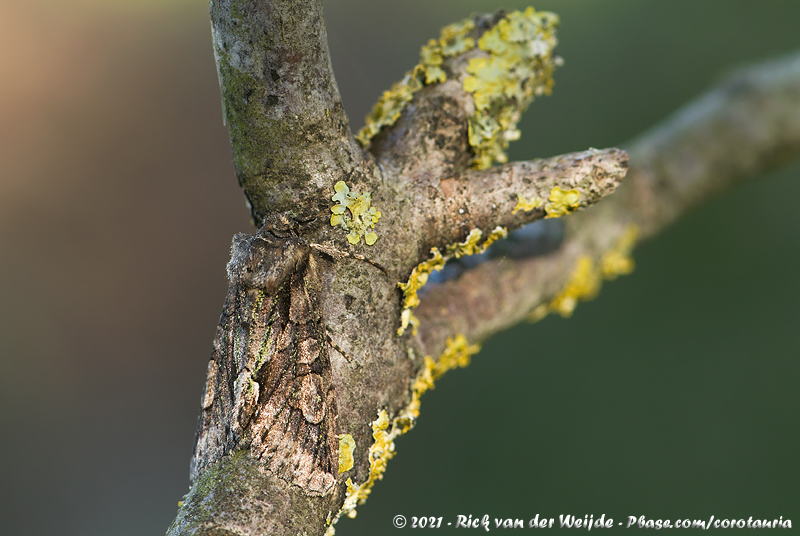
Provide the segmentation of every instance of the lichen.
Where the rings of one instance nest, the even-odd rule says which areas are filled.
[[[466,367],[470,362],[472,356],[480,350],[480,344],[470,345],[461,333],[447,340],[445,349],[436,362],[429,356],[424,357],[424,366],[411,387],[411,403],[391,421],[385,409],[379,410],[377,418],[371,425],[373,432],[373,443],[369,450],[370,471],[367,480],[362,484],[356,485],[350,477],[346,482],[346,495],[343,506],[333,520],[334,524],[343,514],[354,519],[357,506],[364,503],[368,497],[375,483],[383,478],[388,462],[396,453],[394,440],[411,429],[420,413],[420,397],[427,391],[434,388],[434,383],[446,372],[455,368]],[[333,536],[335,530],[332,523],[325,532],[326,536]]]
[[[420,90],[423,86],[418,69],[416,68],[411,72],[407,73],[405,77],[399,82],[394,83],[389,90],[386,90],[365,119],[365,124],[355,137],[362,145],[367,146],[372,138],[379,133],[382,128],[392,125],[399,117],[406,104],[412,100],[414,93]]]
[[[397,332],[398,336],[402,335],[410,326],[413,334],[416,334],[419,321],[411,311],[420,304],[418,292],[427,282],[429,276],[432,272],[441,270],[449,259],[462,257],[470,255],[483,253],[494,241],[507,237],[507,230],[503,227],[497,227],[481,242],[484,233],[479,229],[472,229],[464,241],[446,246],[444,255],[437,247],[431,248],[431,258],[417,265],[412,271],[407,282],[397,283],[404,295],[403,307],[400,318],[401,324]]]
[[[398,336],[403,334],[405,330],[411,325],[412,331],[415,335],[419,321],[414,316],[411,311],[419,305],[420,301],[417,293],[427,282],[429,275],[434,271],[439,271],[444,267],[446,260],[437,247],[431,248],[431,258],[417,265],[412,271],[407,282],[397,284],[404,296],[403,309],[401,313],[401,325],[397,332]]]
[[[546,214],[545,218],[555,218],[560,217],[576,210],[580,205],[580,192],[576,189],[571,189],[567,191],[563,191],[558,185],[552,189],[547,203],[544,208]]]
[[[369,450],[370,471],[367,481],[362,484],[358,485],[353,482],[352,478],[348,478],[346,482],[346,495],[342,507],[333,519],[324,536],[333,536],[335,531],[334,525],[343,514],[351,518],[355,518],[357,513],[356,507],[365,501],[370,493],[372,488],[377,481],[382,479],[386,468],[386,462],[395,455],[395,450],[393,440],[397,434],[391,435],[386,431],[390,424],[389,418],[385,410],[381,409],[376,420],[371,423],[374,441]]]
[[[466,239],[462,242],[450,245],[446,249],[445,259],[449,260],[451,258],[459,258],[470,255],[483,253],[495,240],[506,238],[508,233],[504,227],[495,227],[484,241],[480,242],[483,235],[481,230],[476,228],[471,230]]]
[[[513,210],[512,209],[512,214],[516,214],[520,210],[527,212],[534,209],[541,207],[544,202],[543,199],[537,196],[534,197],[530,200],[526,199],[522,194],[517,194],[517,203]]]
[[[506,150],[510,141],[518,139],[521,133],[515,128],[521,116],[535,96],[550,95],[553,85],[552,73],[563,61],[552,53],[557,43],[555,31],[559,23],[557,15],[547,12],[537,12],[529,6],[524,12],[514,11],[507,14],[475,41],[477,31],[473,20],[467,19],[442,28],[439,39],[432,39],[421,48],[420,61],[404,78],[385,91],[366,119],[365,124],[356,137],[365,147],[382,128],[393,125],[415,94],[427,85],[444,82],[447,78],[445,59],[470,52],[477,48],[483,52],[478,56],[470,58],[462,88],[474,97],[475,110],[468,120],[468,140],[475,154],[472,164],[475,168],[484,169],[496,162],[507,162]]]
[[[540,320],[552,312],[557,313],[566,318],[572,315],[579,300],[590,300],[597,295],[602,285],[603,280],[614,280],[617,276],[631,273],[634,268],[634,262],[630,255],[638,237],[639,231],[637,225],[628,225],[614,245],[602,254],[598,262],[588,255],[581,256],[577,261],[574,269],[566,283],[559,293],[551,300],[538,306],[528,315],[527,319],[532,322]]]
[[[553,85],[552,73],[563,61],[552,53],[557,43],[555,32],[559,22],[557,15],[547,12],[537,12],[530,6],[524,12],[516,11],[509,13],[492,28],[484,33],[478,41],[478,48],[489,54],[470,59],[467,69],[468,76],[463,81],[463,89],[473,95],[476,111],[469,121],[468,130],[469,142],[475,153],[473,167],[480,169],[488,168],[495,162],[507,162],[506,150],[510,141],[518,139],[521,133],[515,128],[521,116],[535,96],[550,95]]]
[[[615,243],[613,247],[603,254],[600,261],[600,269],[605,280],[612,280],[621,275],[628,275],[634,270],[635,264],[631,254],[639,235],[639,230],[637,226],[633,225],[629,225],[625,230],[619,240]]]
[[[339,434],[339,444],[338,463],[339,467],[338,472],[340,474],[350,470],[354,464],[354,460],[353,456],[356,446],[354,438],[349,434]]]
[[[579,258],[573,271],[567,283],[551,302],[550,307],[554,312],[558,312],[561,316],[566,318],[570,317],[573,313],[578,301],[582,299],[586,300],[594,298],[599,291],[602,281],[602,275],[599,269],[596,268],[594,261],[591,256],[586,255]]]
[[[431,39],[420,50],[420,63],[407,73],[402,80],[392,85],[381,97],[365,120],[365,125],[359,132],[356,137],[365,147],[382,128],[394,124],[407,104],[413,99],[414,94],[425,86],[446,81],[447,75],[443,67],[444,58],[462,54],[474,48],[475,40],[467,36],[474,28],[474,21],[467,19],[460,22],[449,25],[442,29],[439,39]]]
[[[428,355],[424,357],[424,367],[412,385],[411,402],[400,415],[393,420],[393,425],[401,434],[411,429],[420,413],[420,397],[427,391],[435,387],[435,381],[448,371],[457,368],[462,368],[468,366],[472,356],[480,350],[480,344],[470,345],[464,335],[459,334],[452,338],[448,338],[446,342],[446,348],[437,361],[433,361]]]
[[[331,199],[337,203],[331,209],[332,214],[330,222],[331,226],[339,226],[348,231],[347,238],[351,244],[358,244],[363,236],[367,245],[373,245],[379,236],[372,230],[381,216],[381,212],[371,206],[371,194],[367,192],[361,195],[351,191],[344,181],[338,181],[334,187],[335,193]]]

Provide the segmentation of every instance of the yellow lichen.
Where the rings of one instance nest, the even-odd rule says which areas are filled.
[[[333,520],[334,524],[343,514],[355,519],[357,513],[356,507],[365,501],[370,493],[372,488],[377,481],[382,479],[386,468],[386,462],[395,455],[394,438],[400,434],[387,432],[390,422],[388,415],[385,410],[379,410],[377,419],[371,423],[374,441],[369,450],[370,473],[365,483],[358,485],[353,482],[352,478],[348,478],[346,482],[346,496],[342,507]],[[326,531],[326,536],[332,536],[335,531],[332,523]]]
[[[475,28],[472,20],[468,19],[442,28],[439,39],[432,39],[420,50],[420,63],[407,73],[401,81],[394,84],[381,97],[365,120],[365,125],[355,137],[364,145],[368,145],[370,141],[382,128],[394,124],[407,104],[412,100],[414,94],[425,86],[446,81],[448,75],[443,68],[444,58],[462,54],[476,47],[473,39],[466,36]]]
[[[431,39],[426,46],[423,46],[420,52],[421,65],[424,66],[425,78],[425,84],[428,85],[439,82],[444,82],[446,79],[446,74],[441,67],[443,62],[443,54],[437,40]]]
[[[483,233],[480,229],[474,228],[470,232],[464,241],[447,246],[446,251],[446,258],[459,258],[477,253],[476,252],[477,245],[481,238]]]
[[[516,126],[522,114],[535,96],[549,95],[553,87],[552,73],[562,60],[552,54],[556,44],[555,30],[559,21],[557,15],[546,12],[537,12],[529,6],[524,12],[516,11],[510,13],[482,35],[478,42],[478,47],[489,55],[472,58],[467,67],[468,76],[464,79],[463,88],[474,96],[476,112],[469,120],[468,131],[469,141],[475,153],[473,167],[484,170],[496,162],[507,162],[506,152],[509,142],[520,138]]]
[[[587,255],[579,258],[573,271],[566,285],[556,296],[550,303],[550,309],[555,312],[566,318],[571,316],[577,304],[577,301],[581,299],[587,300],[595,297],[600,289],[602,279],[600,271],[596,269],[593,259]]]
[[[507,161],[505,152],[510,141],[518,139],[520,134],[516,126],[522,114],[535,96],[550,94],[553,84],[552,73],[562,60],[552,53],[557,43],[555,32],[559,22],[557,15],[528,8],[524,12],[516,11],[509,13],[478,38],[477,46],[484,54],[469,60],[462,88],[473,95],[476,111],[468,120],[468,139],[475,153],[473,167],[484,169],[496,162]],[[448,79],[444,59],[473,51],[477,45],[473,36],[477,32],[473,20],[467,19],[443,28],[438,39],[432,39],[421,48],[420,61],[404,78],[385,91],[366,119],[365,125],[356,137],[365,146],[383,128],[393,124],[416,93],[427,85],[443,82]]]
[[[417,293],[427,282],[429,275],[434,271],[439,271],[444,267],[446,260],[437,247],[431,248],[431,258],[421,263],[413,269],[406,283],[397,283],[404,295],[403,309],[401,316],[401,325],[397,332],[398,336],[403,334],[408,327],[412,326],[412,332],[416,335],[416,328],[419,322],[413,314],[411,310],[419,305],[420,301]]]
[[[527,212],[534,209],[541,207],[544,202],[542,198],[536,196],[529,201],[521,194],[517,194],[517,203],[511,213],[514,214],[521,210]]]
[[[446,348],[436,362],[429,356],[424,357],[424,366],[412,385],[411,400],[407,407],[393,420],[393,428],[400,434],[404,433],[411,429],[420,413],[420,399],[423,394],[435,386],[435,382],[446,372],[455,368],[463,368],[470,364],[471,357],[481,349],[479,344],[470,345],[461,333],[452,338],[448,338],[446,342]]]
[[[344,181],[338,181],[334,187],[335,193],[331,199],[337,203],[331,209],[332,214],[330,222],[332,226],[339,226],[348,231],[347,238],[351,244],[358,244],[363,236],[367,245],[373,245],[379,236],[372,230],[381,216],[381,212],[371,206],[371,194],[367,192],[361,195],[351,191]]]
[[[576,189],[571,189],[567,191],[563,191],[558,185],[552,189],[549,197],[549,201],[544,207],[546,214],[545,218],[555,218],[560,217],[576,210],[580,205],[580,192]]]
[[[530,7],[523,11],[510,12],[492,28],[484,32],[478,40],[477,47],[486,54],[469,59],[462,89],[474,96],[475,112],[468,120],[468,140],[475,153],[473,167],[484,169],[496,162],[505,162],[507,158],[505,152],[510,141],[518,139],[520,134],[516,126],[522,114],[535,96],[550,95],[553,85],[552,72],[563,61],[552,53],[557,43],[555,32],[559,22],[555,13],[537,12]],[[427,85],[444,82],[448,79],[444,59],[473,51],[476,47],[475,39],[470,35],[477,33],[473,20],[467,19],[442,28],[439,39],[432,39],[421,48],[420,61],[404,78],[385,91],[366,119],[365,124],[356,137],[365,147],[382,128],[394,124],[415,93]]]
[[[494,241],[507,237],[507,230],[502,227],[496,227],[485,240],[481,241],[483,234],[481,230],[476,228],[471,230],[466,239],[462,242],[447,246],[445,256],[446,261],[452,258],[459,258],[470,255],[483,253]]]
[[[434,271],[439,271],[444,267],[446,260],[437,247],[431,248],[431,258],[421,263],[413,269],[407,283],[398,283],[398,287],[403,291],[404,297],[404,308],[414,308],[418,306],[420,302],[416,292],[425,285],[430,274]]]
[[[631,252],[636,243],[639,233],[638,227],[634,225],[629,225],[615,245],[602,256],[600,262],[600,267],[603,277],[607,280],[614,280],[617,276],[630,274],[634,270],[635,264],[631,256]]]
[[[390,89],[384,92],[365,120],[365,125],[356,136],[357,140],[366,146],[371,138],[378,134],[383,127],[391,125],[397,120],[408,102],[412,100],[413,94],[424,86],[417,76],[416,70],[405,76],[403,80],[392,85]]]
[[[353,468],[354,462],[353,454],[356,446],[354,439],[351,434],[339,434],[339,444],[338,463],[339,467],[338,472],[340,474]]]
[[[483,253],[493,243],[498,240],[507,238],[508,232],[506,228],[501,226],[499,226],[494,229],[486,239],[480,246],[478,253]]]
[[[551,300],[538,306],[528,314],[527,319],[532,322],[538,321],[554,311],[564,317],[570,317],[579,301],[593,299],[598,293],[604,279],[613,281],[617,276],[632,273],[634,266],[634,262],[630,255],[638,237],[638,227],[630,224],[624,231],[614,245],[605,252],[597,263],[588,255],[580,256],[572,273],[561,291]]]
[[[343,514],[351,518],[356,517],[356,507],[367,499],[375,483],[383,478],[388,462],[396,453],[394,439],[410,430],[419,414],[421,395],[434,387],[434,381],[438,379],[446,372],[455,368],[466,367],[469,363],[472,355],[480,351],[480,345],[470,345],[464,336],[460,334],[447,340],[445,349],[437,361],[432,360],[429,355],[424,358],[424,367],[411,387],[411,402],[398,416],[391,420],[385,410],[381,409],[378,413],[377,419],[371,423],[374,441],[369,450],[370,473],[364,484],[356,485],[350,477],[346,482],[346,494],[343,506],[333,520],[334,524]],[[333,536],[335,530],[331,523],[326,532],[326,536]]]
[[[416,334],[419,321],[411,311],[420,304],[418,292],[427,282],[430,274],[434,271],[440,271],[445,265],[447,260],[454,258],[460,258],[464,256],[483,253],[493,242],[507,236],[507,230],[502,227],[496,227],[482,243],[483,232],[477,228],[470,231],[466,239],[462,242],[450,245],[445,248],[445,254],[441,253],[439,249],[435,247],[431,249],[431,258],[421,263],[413,269],[407,282],[397,283],[404,295],[403,308],[401,315],[401,324],[397,332],[398,336],[402,335],[410,326],[413,334]]]

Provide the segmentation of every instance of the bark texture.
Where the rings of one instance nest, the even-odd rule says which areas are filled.
[[[421,376],[435,377],[452,364],[436,369],[436,358],[448,356],[448,340],[460,334],[473,344],[534,314],[569,311],[569,303],[592,294],[602,277],[614,274],[604,267],[633,247],[632,228],[639,228],[639,238],[650,236],[700,200],[800,153],[800,56],[743,71],[685,108],[668,121],[628,144],[632,164],[625,184],[612,196],[628,170],[628,153],[618,149],[588,150],[530,162],[516,162],[481,170],[471,168],[470,119],[475,110],[475,97],[463,89],[470,58],[486,55],[477,49],[446,60],[447,80],[416,91],[393,124],[382,129],[365,151],[351,133],[331,68],[320,0],[213,0],[211,10],[214,45],[236,170],[257,224],[276,215],[303,222],[302,243],[366,256],[386,268],[386,273],[350,257],[322,256],[317,267],[319,317],[330,337],[331,380],[335,390],[339,432],[355,439],[354,466],[338,475],[329,493],[313,494],[276,475],[248,448],[229,453],[198,471],[168,534],[323,534],[344,505],[354,506],[353,485],[374,480],[376,462],[370,449],[417,400]],[[453,258],[474,246],[499,226],[511,231],[531,222],[589,206],[603,199],[593,210],[565,216],[566,236],[559,246],[545,255],[490,258],[458,276],[428,287],[414,313],[420,322],[418,332],[410,325],[398,336],[402,316],[410,301],[397,289],[436,251]],[[336,183],[342,181],[355,193],[371,193],[371,206],[381,211],[373,247],[350,239],[340,227],[330,225]],[[474,18],[475,38],[499,24],[501,15]],[[583,288],[571,294],[580,265],[592,267]],[[512,100],[505,104],[516,114],[528,104]],[[574,200],[560,201],[556,192],[576,191]],[[390,423],[377,425],[379,411],[385,411]]]
[[[736,184],[795,159],[800,155],[800,57],[799,53],[738,71],[652,129],[626,144],[631,160],[625,183],[615,193],[590,211],[572,215],[565,219],[568,237],[556,253],[541,257],[487,262],[466,273],[462,279],[431,288],[416,313],[420,319],[422,335],[428,344],[441,344],[452,331],[470,333],[470,339],[480,340],[520,322],[531,312],[557,295],[582,254],[598,260],[633,224],[638,228],[640,240],[653,235],[694,206]],[[486,281],[495,281],[493,285],[480,284]]]

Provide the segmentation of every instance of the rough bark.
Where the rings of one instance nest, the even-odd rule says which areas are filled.
[[[292,211],[298,213],[310,209],[305,203],[324,200],[330,177],[349,174],[360,160],[360,151],[350,131],[331,65],[321,1],[266,1],[216,0],[210,3],[213,42],[223,100],[223,114],[229,130],[238,180],[250,204],[257,225],[267,213]]]
[[[385,410],[390,420],[406,411],[420,391],[414,384],[427,365],[423,357],[444,355],[448,339],[460,334],[475,343],[551,305],[569,282],[581,257],[597,263],[636,225],[642,237],[650,236],[700,200],[800,153],[800,56],[739,73],[650,132],[628,144],[632,164],[625,185],[609,198],[627,172],[628,154],[618,149],[589,150],[531,162],[517,162],[482,170],[472,169],[468,133],[469,115],[474,112],[473,97],[463,90],[467,56],[447,60],[448,80],[419,90],[393,125],[384,128],[365,151],[350,131],[330,64],[320,0],[274,1],[215,0],[210,4],[214,44],[237,175],[258,225],[272,214],[312,221],[302,239],[326,249],[361,254],[386,267],[386,274],[356,259],[328,255],[320,264],[320,313],[331,338],[330,358],[338,412],[338,431],[355,439],[354,468],[339,475],[330,494],[311,494],[273,473],[246,449],[229,454],[199,471],[168,534],[323,534],[349,496],[345,481],[364,483],[375,473],[370,458],[378,410]],[[477,229],[486,236],[499,225],[510,230],[551,215],[543,206],[515,211],[521,198],[547,200],[556,187],[580,193],[579,209],[604,199],[591,211],[565,216],[566,238],[556,250],[545,255],[488,260],[454,278],[429,287],[414,312],[420,321],[419,332],[397,335],[404,303],[397,285],[408,280],[413,269],[431,257],[431,247],[446,252]],[[371,192],[372,205],[382,211],[376,245],[349,244],[342,229],[329,225],[334,185],[343,180],[355,192]],[[477,32],[491,29],[501,17],[476,17]]]
[[[625,182],[615,193],[590,211],[569,216],[566,220],[568,237],[557,253],[542,257],[487,262],[468,272],[462,279],[431,288],[416,313],[420,319],[422,335],[428,343],[441,346],[450,332],[465,332],[478,341],[524,320],[536,307],[545,303],[559,292],[581,254],[598,258],[633,224],[639,228],[639,240],[651,236],[694,206],[742,181],[758,176],[797,157],[800,153],[800,57],[799,53],[738,71],[652,129],[626,144],[631,160]],[[495,281],[490,288],[481,281]]]

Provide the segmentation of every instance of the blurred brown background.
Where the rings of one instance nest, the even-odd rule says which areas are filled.
[[[138,535],[163,533],[188,485],[188,464],[210,345],[225,292],[224,267],[232,234],[250,230],[248,214],[234,176],[226,131],[223,126],[205,1],[0,0],[0,366],[0,533],[55,535]],[[338,534],[393,534],[392,515],[453,517],[462,514],[520,517],[601,514],[624,520],[629,515],[656,517],[789,517],[800,526],[799,351],[800,165],[796,164],[734,190],[694,213],[636,252],[637,272],[607,285],[597,300],[580,306],[571,321],[554,318],[517,328],[490,341],[469,368],[451,373],[424,399],[419,427],[398,441],[399,454],[355,521],[342,520]],[[552,0],[533,5],[562,15],[559,52],[566,58],[553,96],[533,103],[510,157],[520,159],[625,143],[737,66],[800,48],[800,2],[691,2]],[[525,7],[522,2],[418,0],[399,2],[331,0],[325,3],[333,62],[354,130],[382,90],[416,62],[419,47],[443,25],[478,11]]]

